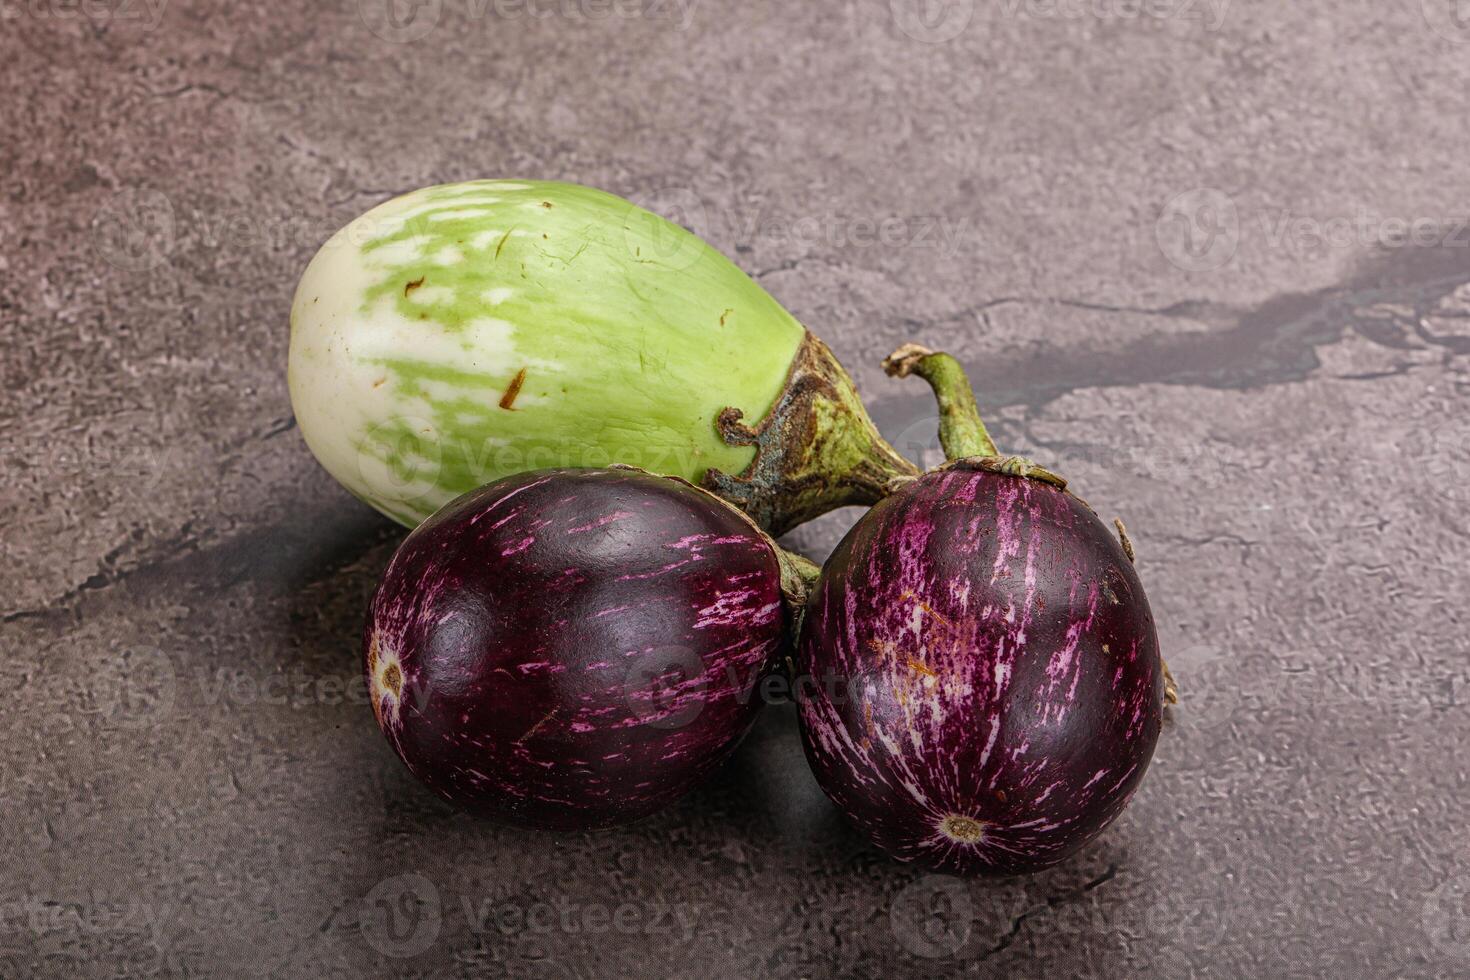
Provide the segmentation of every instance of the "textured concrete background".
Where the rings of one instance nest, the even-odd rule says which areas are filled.
[[[1470,372],[1470,4],[1462,0],[892,0],[474,0],[360,4],[0,0],[0,283],[4,709],[0,714],[0,976],[853,976],[1460,977],[1470,974],[1470,844],[1465,839],[1470,687],[1465,598],[1470,589]],[[970,367],[998,439],[1063,471],[1100,511],[1126,516],[1183,696],[1138,799],[1106,837],[1054,872],[997,885],[930,879],[882,859],[841,822],[807,774],[790,710],[774,709],[719,777],[665,814],[623,831],[557,840],[475,823],[431,799],[394,759],[353,685],[363,604],[400,533],[335,486],[293,431],[284,373],[291,288],[318,243],[356,214],[400,190],[481,175],[554,177],[597,184],[667,211],[729,253],[838,350],[901,449],[933,452],[933,420],[922,384],[883,378],[878,359],[908,338],[954,350]],[[843,512],[796,532],[789,542],[820,559],[856,515]]]

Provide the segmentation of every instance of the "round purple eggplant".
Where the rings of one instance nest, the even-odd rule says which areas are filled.
[[[951,462],[899,490],[863,517],[829,558],[807,609],[800,644],[801,663],[812,682],[799,707],[803,741],[817,779],[833,801],[876,846],[896,858],[934,870],[965,875],[1026,873],[1057,864],[1099,834],[1125,807],[1146,772],[1162,725],[1164,675],[1153,618],[1127,546],[1058,477],[1022,459],[999,457],[980,422],[962,372],[952,359],[915,348],[890,371],[922,373],[940,396],[942,437]]]
[[[781,650],[790,613],[782,592],[782,559],[773,543],[740,512],[687,483],[628,468],[547,470],[508,477],[452,501],[407,537],[393,558],[374,597],[365,634],[365,667],[379,726],[410,771],[446,800],[478,813],[522,826],[567,831],[608,826],[644,817],[678,798],[719,765],[748,731],[761,704],[755,689]]]

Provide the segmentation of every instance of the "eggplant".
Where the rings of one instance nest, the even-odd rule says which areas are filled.
[[[880,500],[892,480],[918,473],[877,434],[849,377],[830,350],[739,268],[692,233],[609,193],[564,182],[482,180],[426,188],[388,201],[355,220],[325,244],[306,268],[292,303],[288,381],[301,434],[321,464],[353,494],[412,528],[454,497],[507,475],[546,468],[625,464],[703,485],[740,507],[774,535],[836,507]]]
[[[1166,680],[1155,625],[1122,524],[1115,535],[1060,477],[1025,459],[1000,456],[980,420],[963,369],[946,355],[908,346],[886,362],[891,374],[921,373],[940,397],[942,445],[950,462],[903,487],[867,512],[828,559],[805,614],[798,658],[811,683],[798,711],[805,750],[817,779],[830,798],[880,851],[931,870],[962,875],[1008,875],[1038,871],[1068,858],[1118,817],[1143,779],[1161,729]]]
[[[700,782],[728,756],[751,726],[762,703],[756,688],[786,647],[790,617],[816,567],[783,552],[742,512],[686,482],[626,468],[545,470],[510,476],[458,498],[410,533],[395,554],[372,600],[364,635],[364,669],[380,729],[411,773],[447,801],[476,813],[520,826],[559,831],[590,830],[635,820],[666,806]]]

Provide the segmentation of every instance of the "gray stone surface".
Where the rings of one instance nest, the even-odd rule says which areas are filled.
[[[1470,975],[1470,844],[1465,839],[1470,687],[1465,601],[1469,589],[1470,213],[1470,8],[1445,0],[1117,2],[562,0],[421,3],[403,31],[382,17],[384,4],[0,1],[0,415],[4,709],[0,714],[0,976],[577,976],[1456,977]],[[1126,516],[1183,696],[1136,803],[1106,836],[1060,869],[1022,881],[955,884],[888,863],[841,822],[806,772],[790,710],[771,710],[727,770],[667,813],[623,831],[557,840],[480,824],[432,800],[395,761],[352,685],[363,605],[399,534],[321,473],[293,428],[283,372],[293,283],[321,239],[380,198],[427,183],[499,175],[577,179],[674,211],[745,266],[836,348],[903,449],[933,453],[932,416],[921,384],[886,380],[876,362],[909,338],[956,351],[971,369],[999,440],[1061,469],[1099,510]],[[820,559],[857,515],[843,512],[794,533],[789,542]]]

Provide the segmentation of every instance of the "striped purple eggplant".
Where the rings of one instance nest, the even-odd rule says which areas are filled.
[[[761,702],[754,690],[782,647],[789,611],[782,592],[782,559],[773,543],[742,513],[683,481],[616,468],[547,470],[508,477],[454,500],[409,535],[397,551],[373,600],[365,635],[365,668],[381,730],[412,773],[445,799],[475,812],[532,828],[583,830],[635,820],[672,802],[720,764],[750,727]]]
[[[807,756],[823,789],[877,847],[899,859],[954,874],[1018,874],[1050,867],[1076,851],[1118,817],[1144,776],[1162,725],[1164,678],[1154,621],[1127,547],[1059,478],[1023,460],[998,458],[964,390],[949,398],[942,369],[959,366],[924,351],[890,370],[924,374],[940,394],[945,447],[953,462],[920,478],[873,508],[848,534],[827,562],[807,610],[799,651],[811,695],[801,699],[800,716]]]

